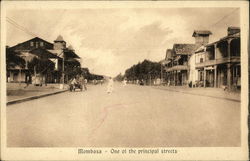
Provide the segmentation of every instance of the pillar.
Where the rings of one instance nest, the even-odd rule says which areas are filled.
[[[204,74],[203,72],[204,76],[204,81],[203,79],[204,83],[204,87],[206,87],[206,70],[204,66]]]
[[[228,44],[227,49],[227,55],[228,53],[227,57],[230,58],[231,57],[231,53],[230,46],[232,39],[228,39],[230,40],[227,40],[227,46]]]
[[[176,75],[174,70],[173,72],[174,83],[174,87],[176,84]]]
[[[217,85],[217,65],[215,65],[214,68],[214,86],[216,89]]]
[[[217,57],[217,52],[216,47],[217,49],[217,44],[214,44],[214,56],[216,61]]]
[[[231,69],[231,65],[229,62],[227,65],[227,83],[228,89],[231,89],[232,85],[232,80],[231,82],[232,78]]]

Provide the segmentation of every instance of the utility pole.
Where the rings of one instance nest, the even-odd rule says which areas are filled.
[[[63,54],[62,58],[63,56],[62,61],[62,86],[63,84],[62,88],[64,85],[64,75],[65,77],[64,68],[65,68],[64,65],[64,52],[63,50]]]
[[[62,78],[61,83],[63,84],[60,85],[60,89],[63,89],[64,87],[64,70],[65,66],[64,61],[64,49],[62,49]]]

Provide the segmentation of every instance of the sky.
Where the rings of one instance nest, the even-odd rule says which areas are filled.
[[[83,67],[88,67],[92,73],[110,76],[115,76],[120,73],[124,73],[125,70],[131,66],[146,59],[153,61],[159,61],[165,58],[165,53],[167,49],[172,48],[173,44],[178,43],[194,43],[194,39],[192,36],[194,30],[210,30],[212,34],[209,41],[213,42],[226,35],[228,26],[240,27],[239,13],[239,9],[235,8],[106,8],[88,9],[58,9],[50,10],[46,9],[7,10],[7,17],[18,24],[19,28],[7,22],[6,25],[6,45],[12,46],[35,37],[19,29],[21,26],[41,38],[50,42],[54,41],[61,34],[68,45],[72,45],[76,52],[81,58],[81,63]]]

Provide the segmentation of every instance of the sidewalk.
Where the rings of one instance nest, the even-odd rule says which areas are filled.
[[[60,89],[60,84],[47,84],[47,86],[43,85],[44,86],[35,86],[31,84],[27,87],[24,87],[27,85],[24,83],[7,83],[7,105],[25,101],[51,95],[67,91],[67,85],[65,89]]]
[[[216,98],[223,99],[225,99],[233,101],[240,102],[241,100],[241,95],[239,91],[237,92],[231,92],[225,91],[221,88],[190,88],[186,86],[153,86],[153,88],[164,90],[166,90],[171,91],[184,93],[189,94],[204,96]]]

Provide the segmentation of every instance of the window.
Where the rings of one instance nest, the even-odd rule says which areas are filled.
[[[203,58],[200,58],[200,63],[203,63]]]
[[[30,44],[30,46],[34,46],[34,42],[31,41]]]
[[[40,47],[43,47],[44,45],[44,43],[42,42],[40,42]]]
[[[39,44],[39,42],[36,42],[36,48],[38,48]]]

